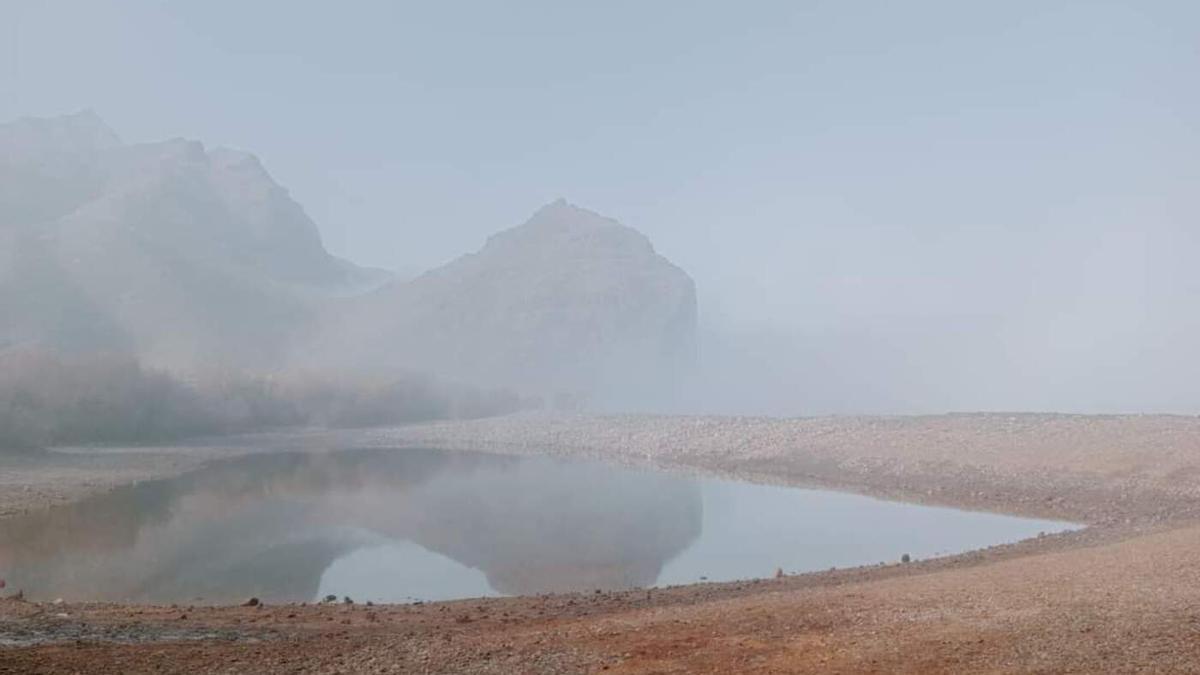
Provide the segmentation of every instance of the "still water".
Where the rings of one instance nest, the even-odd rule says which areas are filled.
[[[767,577],[778,568],[795,572],[895,561],[904,553],[922,559],[1073,528],[1072,524],[890,502],[837,492],[768,486],[541,457],[513,457],[430,450],[353,450],[318,454],[265,454],[217,463],[180,478],[147,482],[73,504],[0,521],[0,576],[31,598],[141,602],[234,602],[254,595],[268,601],[310,601],[328,594],[384,602],[636,587]]]

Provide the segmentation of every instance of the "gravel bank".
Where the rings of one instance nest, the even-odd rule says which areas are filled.
[[[1098,524],[1194,517],[1200,498],[1200,418],[1179,416],[1091,416],[1032,414],[965,414],[921,417],[838,417],[802,419],[634,416],[554,418],[519,416],[358,432],[357,444],[375,446],[415,445],[505,453],[579,456],[674,469],[695,470],[769,482],[833,487],[894,498]]]
[[[66,452],[0,459],[0,503],[11,511],[62,501],[129,481],[178,473],[206,461],[253,451],[423,446],[517,454],[555,454],[792,484],[832,486],[886,497],[1087,522],[1088,529],[941,559],[739,583],[694,585],[663,590],[479,600],[416,606],[140,607],[0,602],[0,635],[12,638],[0,650],[0,672],[307,672],[552,673],[563,672],[1200,672],[1200,427],[1193,417],[981,414],[921,417],[780,419],[685,417],[513,417],[382,429],[262,435],[179,448]]]

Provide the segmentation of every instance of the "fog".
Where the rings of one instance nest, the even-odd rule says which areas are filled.
[[[744,6],[622,2],[577,6],[551,2],[313,5],[289,3],[51,2],[3,0],[0,6],[0,121],[94,110],[128,144],[182,137],[251,151],[311,220],[331,254],[408,279],[470,252],[559,196],[635,229],[695,282],[695,368],[649,372],[640,361],[591,400],[597,409],[787,415],[1005,410],[1200,412],[1200,365],[1193,353],[1200,336],[1200,190],[1200,6],[1190,2],[917,3],[767,2]],[[236,339],[249,341],[290,321],[306,330],[301,308],[256,329],[258,310],[248,304],[238,316]],[[141,351],[157,365],[206,361],[197,347],[174,340]],[[369,353],[340,333],[323,343],[371,368]],[[156,326],[179,302],[166,295],[141,325]],[[198,314],[188,325],[234,337],[213,315]],[[211,306],[245,294],[235,286],[224,295],[198,276]],[[302,340],[291,367],[322,355]],[[471,379],[423,357],[435,376]],[[445,363],[474,363],[458,344]],[[89,290],[110,281],[81,275],[75,283]],[[419,303],[425,291],[405,291],[403,303]],[[309,307],[307,295],[287,307]]]

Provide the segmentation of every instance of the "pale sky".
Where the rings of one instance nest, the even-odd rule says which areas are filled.
[[[996,379],[1015,364],[1045,375],[1041,405],[1090,409],[1200,406],[1189,382],[1200,366],[1177,367],[1200,334],[1200,226],[1200,3],[1192,2],[605,2],[351,2],[343,3],[0,0],[0,119],[94,109],[129,142],[181,136],[253,151],[315,219],[330,250],[363,264],[416,272],[478,247],[489,233],[521,222],[540,205],[561,196],[646,232],[661,252],[696,277],[704,322],[824,356],[806,366],[810,375],[861,346],[862,368],[884,359],[911,383],[932,359],[1005,365],[978,376]],[[878,407],[951,408],[969,371],[950,366],[925,398],[881,398]],[[1009,395],[1032,390],[1027,379],[973,392],[965,406],[991,407],[1039,401]],[[1142,392],[1131,398],[1087,398],[1102,384]]]

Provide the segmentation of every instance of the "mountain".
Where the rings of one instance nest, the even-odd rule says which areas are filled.
[[[182,140],[126,145],[93,113],[86,112],[50,119],[26,118],[0,127],[0,317],[0,345],[36,342],[64,348],[132,351],[152,363],[190,369],[215,363],[269,363],[330,297],[353,293],[382,281],[380,272],[361,269],[326,252],[315,225],[251,154],[222,149],[207,149],[199,142]]]
[[[444,375],[528,391],[588,394],[668,377],[691,362],[696,325],[696,295],[693,281],[685,272],[657,253],[644,235],[609,218],[560,200],[542,207],[526,223],[489,237],[483,248],[410,281],[389,284],[339,310],[316,352],[344,359],[349,355],[374,363],[433,370]]]
[[[691,361],[696,321],[695,288],[687,274],[657,253],[645,236],[611,219],[560,200],[541,208],[526,223],[492,236],[480,250],[412,279],[402,280],[337,259],[324,249],[316,225],[253,155],[182,139],[127,145],[92,112],[47,119],[28,118],[0,126],[0,347],[33,344],[71,350],[100,350],[134,354],[147,363],[185,371],[250,365],[262,369],[295,365],[367,369],[386,367],[424,371],[474,384],[511,387],[523,392],[580,395],[662,381]]]

